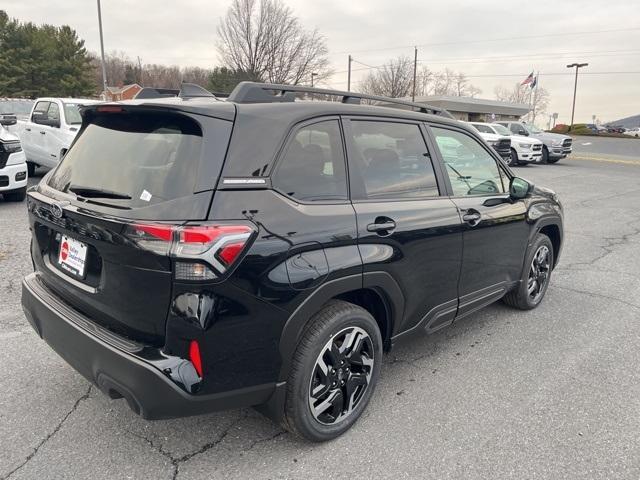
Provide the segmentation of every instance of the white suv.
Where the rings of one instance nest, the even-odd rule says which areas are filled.
[[[16,123],[15,116],[0,116],[0,193],[7,201],[22,201],[26,198],[27,178],[27,168],[25,156],[18,137],[8,132],[4,127],[6,125],[12,125]]]
[[[511,131],[502,125],[491,123],[471,122],[469,123],[482,134],[493,134],[503,136],[508,136],[511,140],[511,161],[507,162],[510,166],[520,164],[525,164],[539,162],[542,158],[542,151],[543,145],[542,141],[530,137],[517,135],[513,135]]]

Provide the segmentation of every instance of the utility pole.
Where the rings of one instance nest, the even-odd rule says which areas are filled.
[[[574,118],[576,98],[577,87],[578,73],[579,68],[583,67],[588,66],[588,63],[574,63],[566,66],[568,68],[575,68],[575,76],[574,89],[572,109],[571,120],[569,131],[571,131],[573,127],[574,122]]]
[[[351,91],[351,73],[352,57],[350,54],[348,57],[348,74],[347,91]]]
[[[412,98],[412,102],[415,102],[416,86],[417,66],[417,59],[418,51],[417,47],[418,46],[414,47],[414,60],[413,77]]]
[[[533,93],[532,114],[532,124],[535,124],[536,115],[537,93],[539,85],[539,73],[538,71],[534,79],[535,83],[534,87],[535,89]]]
[[[107,83],[105,61],[104,49],[103,34],[101,12],[101,0],[97,0],[98,17],[99,25],[100,44],[101,52],[101,65],[102,69],[103,89],[104,94],[106,95],[107,87]]]
[[[139,75],[138,79],[140,87],[141,86],[143,86],[143,73],[142,68],[141,57],[139,56],[137,56],[138,65],[139,69],[138,68]]]

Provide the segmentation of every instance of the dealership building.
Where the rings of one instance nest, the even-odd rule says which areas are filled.
[[[513,103],[494,100],[467,97],[447,96],[416,96],[415,103],[422,103],[445,109],[457,119],[464,121],[478,121],[482,122],[501,121],[516,121],[531,111],[530,107],[526,104]],[[410,97],[401,99],[411,101]]]

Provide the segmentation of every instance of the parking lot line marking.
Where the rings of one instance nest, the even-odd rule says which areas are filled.
[[[631,165],[640,166],[640,156],[638,161],[617,159],[602,157],[580,156],[573,155],[571,159],[583,160],[612,163],[624,164]]]

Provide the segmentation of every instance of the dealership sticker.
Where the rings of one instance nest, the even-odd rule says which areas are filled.
[[[83,277],[84,275],[87,251],[87,245],[64,235],[61,238],[58,261],[60,267],[77,276]]]
[[[143,190],[143,191],[139,198],[144,201],[148,202],[151,200],[152,196],[152,194],[146,190]]]

